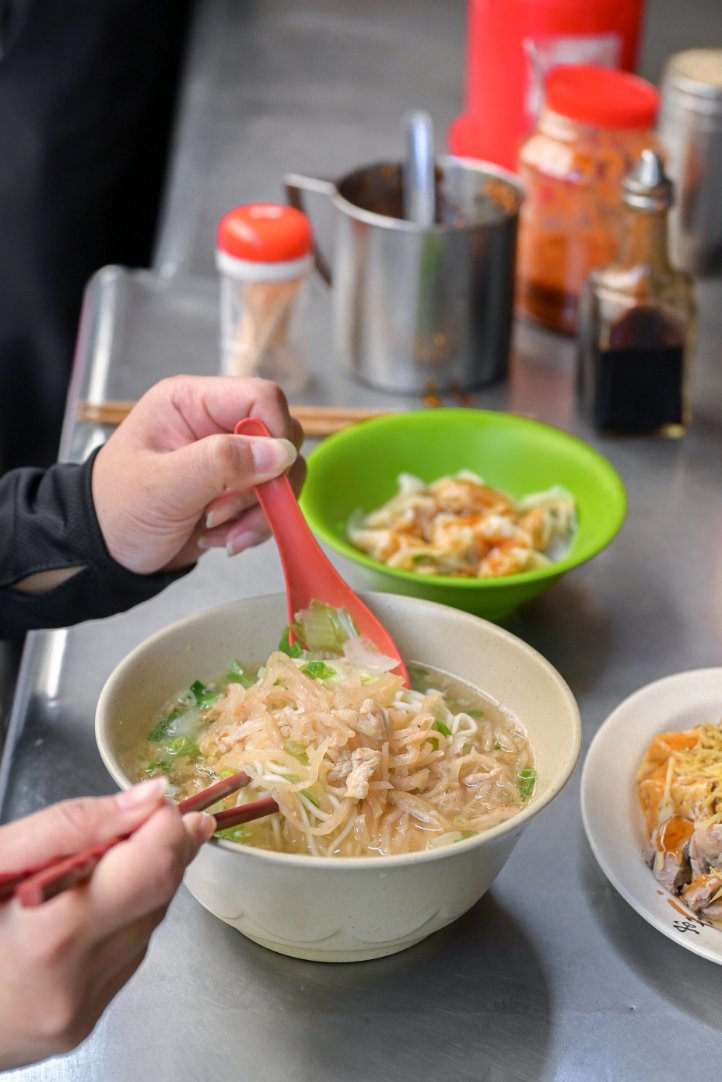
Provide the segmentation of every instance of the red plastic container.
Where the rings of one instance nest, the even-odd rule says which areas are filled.
[[[588,64],[634,71],[645,0],[468,0],[465,112],[453,122],[448,135],[451,153],[490,161],[515,170],[520,143],[534,125],[542,102],[544,75],[550,68],[562,64]]]

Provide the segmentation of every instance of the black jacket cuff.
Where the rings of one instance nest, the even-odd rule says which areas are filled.
[[[84,463],[59,463],[44,471],[39,469],[12,470],[0,479],[0,637],[11,637],[35,628],[64,626],[126,610],[153,596],[191,569],[142,575],[127,570],[110,556],[105,544],[92,501],[91,480],[96,450]],[[34,573],[76,566],[83,568],[60,585],[42,594],[29,594],[13,589],[14,584]]]

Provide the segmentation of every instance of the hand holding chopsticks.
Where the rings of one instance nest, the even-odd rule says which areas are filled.
[[[0,902],[14,895],[25,907],[37,906],[89,877],[102,856],[119,843],[128,839],[132,832],[125,832],[85,847],[77,852],[43,861],[18,872],[0,873]],[[242,771],[217,782],[180,802],[178,808],[182,814],[205,810],[248,784],[250,778]],[[216,829],[225,829],[272,813],[277,810],[277,803],[269,797],[215,813]]]
[[[17,902],[0,904],[0,1072],[68,1051],[88,1035],[109,1002],[142,962],[153,932],[160,924],[188,866],[216,826],[214,816],[192,812],[183,815],[165,796],[164,778],[153,778],[112,796],[84,798],[60,802],[0,827],[0,869],[33,868],[89,846],[127,835],[127,841],[110,847],[83,885],[63,892],[50,903],[29,908]]]

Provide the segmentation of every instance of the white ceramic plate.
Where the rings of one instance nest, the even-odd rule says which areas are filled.
[[[642,688],[623,701],[606,719],[590,745],[582,773],[581,804],[584,827],[592,850],[600,866],[612,884],[632,907],[655,928],[687,949],[722,965],[722,930],[696,918],[678,899],[662,888],[642,859],[643,823],[638,803],[635,776],[648,742],[658,732],[687,728],[706,721],[718,721],[722,716],[722,668],[710,668],[679,673],[656,681]]]

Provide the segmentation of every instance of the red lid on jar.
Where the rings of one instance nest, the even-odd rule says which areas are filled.
[[[254,262],[285,262],[297,260],[309,254],[312,249],[312,231],[308,219],[302,212],[288,205],[268,203],[255,203],[236,207],[225,215],[220,221],[217,232],[217,249],[234,258]]]
[[[656,88],[644,79],[626,72],[590,65],[563,65],[551,69],[546,76],[545,90],[547,107],[552,111],[574,120],[606,128],[631,129],[651,128],[654,124],[659,105],[660,96]]]

